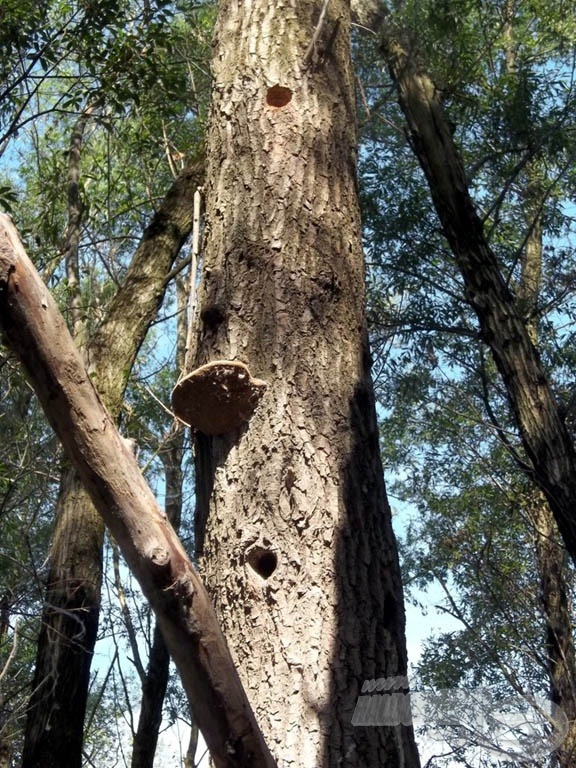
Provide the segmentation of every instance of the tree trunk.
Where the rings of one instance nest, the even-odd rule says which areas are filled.
[[[26,725],[23,768],[81,768],[83,725],[88,690],[89,672],[97,630],[100,604],[101,560],[104,532],[103,522],[80,483],[74,468],[67,468],[63,478],[56,513],[56,526],[52,544],[46,597],[31,696]],[[203,162],[198,162],[185,170],[175,182],[144,234],[122,285],[112,300],[105,319],[84,350],[95,383],[104,401],[114,416],[118,413],[130,370],[147,330],[163,299],[167,275],[192,226],[192,198],[203,174]]]
[[[537,147],[532,147],[532,155],[526,165],[525,206],[527,233],[521,258],[521,277],[514,296],[504,281],[495,256],[488,243],[468,190],[463,164],[452,137],[452,132],[435,87],[404,36],[396,29],[389,18],[383,16],[376,20],[383,37],[382,47],[409,126],[412,146],[428,179],[433,200],[445,234],[461,272],[470,304],[477,313],[484,340],[489,346],[506,388],[533,471],[530,475],[541,492],[531,514],[535,529],[536,552],[547,635],[546,642],[552,700],[563,709],[570,723],[569,735],[556,756],[562,768],[573,765],[576,746],[574,723],[576,718],[574,676],[576,665],[564,550],[558,539],[558,527],[571,557],[576,560],[576,454],[537,352],[538,331],[535,319],[542,267],[542,192],[538,182]],[[507,50],[506,62],[509,68],[516,66],[512,54]]]
[[[56,509],[56,523],[49,560],[50,568],[46,583],[46,593],[30,699],[28,706],[22,766],[44,765],[49,768],[81,766],[84,721],[91,663],[97,635],[101,586],[103,527],[101,518],[90,505],[86,510],[84,524],[77,526],[86,495],[74,469],[66,464],[61,473],[59,494]],[[68,171],[68,222],[63,250],[68,284],[67,319],[69,328],[78,346],[82,347],[85,341],[85,316],[82,305],[79,271],[79,250],[84,207],[80,192],[81,160],[84,134],[89,118],[88,110],[80,115],[73,128],[69,150]]]
[[[86,319],[86,314],[82,307],[82,295],[80,281],[79,250],[80,249],[82,220],[84,212],[84,203],[81,192],[81,159],[85,130],[89,121],[92,108],[88,107],[81,114],[73,127],[69,151],[68,168],[68,222],[63,249],[66,270],[67,288],[67,305],[68,325],[74,339],[79,347],[83,346],[85,341]]]
[[[546,498],[536,489],[528,512],[534,527],[536,559],[540,584],[540,594],[546,626],[546,657],[550,682],[550,698],[566,715],[569,723],[567,737],[555,754],[558,768],[572,768],[576,754],[576,654],[572,624],[572,608],[569,592],[569,581],[572,577],[567,561],[566,551],[560,538],[557,526]],[[521,260],[521,274],[517,291],[518,301],[527,320],[526,326],[532,342],[536,345],[538,341],[537,311],[542,275],[542,234],[543,230],[542,213],[544,199],[540,181],[541,176],[538,157],[536,152],[534,157],[526,166],[526,176],[524,190],[524,209],[527,233]],[[509,66],[513,66],[513,60],[511,54],[507,58]]]
[[[198,365],[218,359],[243,361],[268,386],[248,426],[216,437],[197,433],[197,534],[202,566],[241,675],[278,764],[289,766],[418,766],[411,727],[352,727],[351,720],[364,679],[406,674],[403,600],[395,542],[383,483],[365,323],[364,270],[355,175],[355,105],[349,58],[349,13],[345,1],[253,2],[248,5],[222,0],[216,29],[211,124],[208,145],[207,229],[199,301]]]
[[[11,749],[9,744],[3,740],[0,743],[0,768],[10,768],[11,758]]]
[[[185,691],[218,768],[273,768],[274,764],[262,738],[205,590],[178,539],[142,476],[132,451],[120,435],[97,393],[57,307],[26,254],[9,217],[0,213],[0,325],[6,342],[24,366],[49,421],[78,472],[86,490],[120,547],[126,560],[158,618],[165,641],[181,675]]]
[[[132,768],[153,768],[159,733],[162,721],[163,706],[169,677],[169,668],[170,656],[158,624],[155,624],[147,671],[142,687],[141,707],[136,734],[134,739],[131,763]]]
[[[555,754],[559,768],[572,768],[575,762],[576,752],[576,687],[574,683],[574,675],[576,668],[576,658],[572,630],[572,608],[567,586],[568,570],[566,553],[559,536],[556,524],[546,501],[539,494],[529,512],[535,528],[535,537],[542,605],[546,623],[546,655],[550,680],[550,699],[561,708],[568,718],[569,728],[567,737]]]
[[[463,163],[454,142],[450,125],[433,82],[404,36],[387,16],[374,19],[382,35],[382,49],[398,93],[399,102],[407,120],[412,146],[428,180],[433,201],[445,234],[463,278],[469,303],[477,314],[484,342],[489,346],[507,391],[525,449],[531,463],[531,477],[547,499],[569,553],[576,561],[576,452],[554,396],[519,304],[502,277],[497,259],[486,238],[469,192]]]
[[[170,655],[157,622],[154,629],[147,670],[142,683],[141,707],[133,747],[131,762],[132,768],[153,768],[159,733],[162,721],[163,706],[169,679]],[[173,424],[166,444],[158,455],[163,462],[165,483],[165,511],[168,519],[177,533],[180,527],[183,503],[183,483],[184,479],[182,465],[184,450],[184,433],[183,426],[175,420]],[[184,281],[180,275],[176,282],[178,316],[177,324],[176,367],[182,369],[185,357],[186,343],[189,327],[186,321],[188,297]],[[195,280],[195,270],[191,264],[190,271]]]
[[[22,764],[24,768],[63,768],[81,765],[84,722],[92,656],[97,633],[100,601],[101,557],[103,526],[101,518],[91,505],[86,505],[86,494],[74,469],[68,465],[63,474],[57,508],[57,520],[53,540],[52,562],[58,565],[57,569],[51,567],[47,585],[46,600],[38,643],[35,671],[28,709]]]

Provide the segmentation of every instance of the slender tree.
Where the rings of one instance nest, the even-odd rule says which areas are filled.
[[[481,103],[470,91],[481,85],[484,60],[474,60],[466,43],[467,25],[451,10],[431,2],[427,7],[428,18],[445,21],[438,32],[442,55],[435,54],[435,80],[425,60],[432,54],[429,35],[420,29],[407,32],[411,12],[382,15],[371,20],[384,37],[382,45],[409,127],[409,142],[427,177],[436,210],[468,293],[463,298],[457,280],[434,286],[431,292],[455,292],[418,330],[428,331],[428,340],[421,349],[420,393],[429,418],[421,432],[437,450],[447,443],[448,421],[424,393],[434,386],[432,370],[440,365],[435,351],[443,344],[435,341],[442,333],[477,338],[467,317],[466,303],[474,309],[479,319],[481,341],[490,347],[503,380],[527,453],[515,441],[509,416],[499,422],[487,391],[502,406],[498,385],[483,364],[473,372],[483,394],[492,429],[520,470],[540,487],[559,480],[557,469],[573,452],[560,391],[552,392],[551,361],[558,362],[550,351],[550,321],[542,324],[548,334],[548,347],[539,340],[539,325],[549,305],[571,314],[561,303],[571,288],[541,291],[544,258],[543,227],[555,227],[550,200],[570,179],[561,159],[567,140],[562,126],[573,105],[569,92],[564,102],[550,82],[551,102],[540,108],[535,106],[538,77],[545,82],[550,70],[536,76],[538,39],[553,22],[555,9],[543,13],[535,36],[533,8],[529,11],[528,53],[521,57],[522,42],[516,38],[522,6],[510,1],[495,9],[497,24],[484,38],[483,45],[502,46],[505,52],[489,49],[486,68],[492,67],[498,96],[486,110],[499,129],[498,141],[482,140]],[[504,527],[492,541],[492,521],[502,514],[495,492],[507,476],[506,462],[484,481],[467,472],[469,484],[458,491],[446,479],[429,475],[433,461],[427,461],[422,477],[414,480],[413,495],[430,508],[428,514],[439,523],[431,544],[440,559],[423,550],[421,563],[447,588],[447,569],[461,590],[475,581],[478,588],[476,626],[466,621],[469,605],[458,608],[458,596],[449,608],[467,624],[461,645],[446,636],[443,660],[437,644],[428,658],[427,673],[434,665],[440,679],[447,666],[479,679],[495,663],[501,665],[503,645],[486,643],[484,610],[491,601],[500,606],[504,627],[511,617],[499,580],[511,575],[510,564],[515,561],[520,574],[526,566],[524,552],[498,551],[506,537]],[[537,668],[536,685],[541,688],[543,668],[549,676],[552,699],[574,720],[574,655],[569,587],[570,572],[558,541],[548,502],[541,492],[524,488],[509,514],[520,517],[521,528],[535,544],[524,594],[532,601],[523,610],[540,613],[547,638],[533,637],[531,660]],[[454,134],[457,124],[449,120],[443,104],[465,102],[476,118],[463,142],[468,164],[465,177],[463,156],[456,151]],[[452,365],[460,382],[453,387],[473,399],[459,384],[469,376],[470,356],[462,342],[452,341],[438,376],[450,376]],[[486,205],[487,187],[477,182],[476,193],[488,211],[483,220],[469,190],[474,174],[486,167],[499,182],[508,170],[494,203]],[[405,273],[406,282],[427,282],[431,264],[454,280],[452,269],[437,252],[410,276],[410,258]],[[571,731],[558,755],[560,765],[572,765],[573,735]],[[514,227],[504,219],[512,195],[519,197],[519,214]],[[476,418],[445,397],[444,406],[458,420]],[[478,523],[475,505],[487,512],[491,502],[494,506],[477,531],[477,542],[467,540]],[[467,447],[479,466],[486,461],[486,442]],[[509,667],[503,675],[521,691],[523,682],[517,668]],[[444,71],[442,53],[453,51],[456,74]],[[547,390],[542,408],[529,400],[537,385]],[[562,49],[546,49],[547,67],[553,67]],[[557,459],[547,459],[546,439],[558,447]],[[476,663],[471,669],[458,654],[466,647]],[[427,302],[411,297],[408,316]],[[473,71],[468,92],[462,70],[466,63]],[[523,628],[526,640],[529,633],[520,613],[512,634]],[[559,435],[545,432],[552,422],[560,429]],[[509,302],[504,313],[497,292]],[[426,486],[438,488],[426,501]],[[511,230],[520,242],[510,246]],[[468,381],[468,393],[474,392],[474,381]],[[419,237],[431,236],[420,226]],[[571,481],[569,471],[564,477],[568,489]],[[437,468],[446,457],[436,456]]]
[[[490,349],[506,389],[530,465],[530,474],[548,501],[568,551],[576,560],[576,522],[573,511],[576,505],[576,453],[573,442],[520,305],[502,273],[497,257],[486,236],[483,222],[474,205],[462,159],[454,140],[453,127],[442,104],[442,96],[413,46],[409,35],[384,13],[377,22],[382,35],[382,51],[397,89],[399,103],[406,117],[414,151],[427,177],[433,202],[446,237],[465,284],[467,300],[477,315],[483,339]]]

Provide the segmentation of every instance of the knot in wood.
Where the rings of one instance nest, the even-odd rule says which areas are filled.
[[[170,553],[165,547],[158,545],[149,550],[148,555],[149,560],[155,567],[160,568],[165,568],[170,562]]]

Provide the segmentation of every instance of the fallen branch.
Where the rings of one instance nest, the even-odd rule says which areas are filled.
[[[121,549],[157,617],[169,651],[177,666],[192,710],[218,768],[272,768],[275,764],[262,737],[205,589],[176,535],[139,470],[135,457],[120,435],[94,387],[60,312],[25,251],[10,217],[0,213],[0,325],[6,342],[25,368],[47,417],[76,468],[93,502]]]

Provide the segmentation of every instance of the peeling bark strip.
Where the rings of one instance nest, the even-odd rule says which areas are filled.
[[[399,102],[408,122],[413,149],[427,177],[436,211],[465,283],[467,298],[478,317],[484,341],[488,344],[505,385],[533,471],[533,478],[548,500],[567,549],[576,562],[576,454],[572,440],[562,418],[526,323],[521,315],[515,298],[503,280],[496,256],[487,241],[468,189],[463,163],[454,142],[447,117],[440,102],[436,88],[404,38],[389,19],[379,19],[383,52],[398,92]]]
[[[272,768],[274,764],[256,723],[205,590],[178,539],[143,478],[133,455],[120,436],[94,388],[64,321],[47,289],[28,258],[9,217],[0,213],[0,324],[6,341],[23,364],[48,418],[79,474],[95,505],[118,542],[127,561],[157,616],[167,645],[178,668],[194,714],[202,730],[217,766],[223,768]]]

